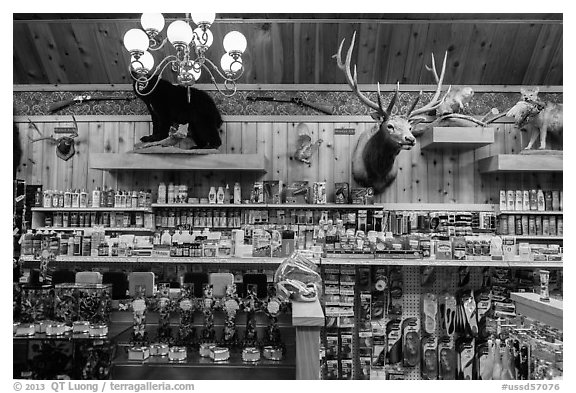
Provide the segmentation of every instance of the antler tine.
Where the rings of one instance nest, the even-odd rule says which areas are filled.
[[[397,98],[399,90],[399,82],[397,82],[397,86],[396,87],[395,92],[387,108],[385,113],[386,113],[388,117],[391,115],[393,108],[397,100]],[[380,86],[378,82],[378,95],[380,98]]]
[[[424,91],[420,90],[419,94],[415,99],[414,101],[410,107],[407,113],[409,116],[415,108],[421,98],[423,94],[423,92]]]
[[[355,41],[356,32],[354,32],[351,43],[346,56],[346,61],[342,63],[342,50],[344,45],[345,39],[343,39],[339,47],[337,54],[332,56],[336,58],[338,67],[343,71],[346,77],[347,84],[351,87],[352,90],[360,100],[363,103],[372,109],[376,110],[379,113],[384,114],[381,107],[376,103],[372,101],[361,92],[358,86],[356,69],[356,65],[354,68],[354,76],[352,76],[350,66],[351,68],[351,61],[352,53]]]
[[[431,70],[437,80],[437,87],[434,95],[429,103],[418,109],[412,111],[409,115],[409,119],[420,114],[428,112],[435,109],[443,102],[451,87],[449,87],[447,92],[441,100],[439,99],[441,92],[443,80],[445,75],[447,56],[448,52],[446,50],[443,62],[442,69],[440,77],[437,76],[437,71],[435,65],[434,56],[432,53],[432,70],[427,65],[425,69]]]
[[[39,129],[35,123],[31,121],[32,120],[28,118],[28,121],[30,125],[32,125],[33,128],[42,136],[44,135],[42,133]]]

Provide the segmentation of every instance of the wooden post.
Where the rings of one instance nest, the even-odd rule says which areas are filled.
[[[292,302],[292,321],[293,325],[296,329],[296,380],[316,380],[320,379],[320,361],[319,357],[320,345],[320,329],[325,323],[323,311],[318,300],[314,302]]]

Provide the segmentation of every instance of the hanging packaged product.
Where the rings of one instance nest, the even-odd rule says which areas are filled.
[[[386,328],[387,354],[386,352],[386,364],[398,364],[402,362],[402,342],[401,319],[393,319],[387,323]]]
[[[456,355],[453,338],[445,336],[438,339],[438,350],[437,348],[438,355],[439,375],[438,379],[443,380],[452,380],[456,379]]]
[[[349,184],[344,182],[342,183],[335,183],[335,203],[340,204],[347,204],[349,201]]]
[[[456,347],[457,347],[457,356],[458,372],[457,379],[464,380],[471,380],[476,379],[474,373],[475,349],[475,341],[473,338],[463,337],[458,340]]]
[[[434,335],[437,329],[438,315],[438,300],[436,294],[432,293],[424,293],[422,296],[422,305],[423,327],[424,333],[430,335]]]
[[[271,181],[264,181],[263,183],[264,203],[271,204],[278,204],[282,203],[282,198],[281,198],[283,190],[283,185],[282,181],[275,180]]]
[[[433,336],[426,336],[422,338],[421,345],[422,360],[421,363],[421,375],[423,380],[438,380],[438,369],[437,338]]]
[[[420,361],[420,328],[418,318],[411,317],[403,320],[402,325],[402,345],[403,365],[407,367],[415,367]]]

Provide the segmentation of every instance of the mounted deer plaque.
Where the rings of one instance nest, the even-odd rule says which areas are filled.
[[[345,73],[347,83],[362,103],[375,111],[371,116],[379,123],[375,127],[362,133],[359,138],[354,150],[352,160],[352,173],[354,180],[364,187],[373,187],[376,193],[381,193],[389,186],[396,177],[397,171],[394,167],[395,157],[403,150],[409,150],[416,144],[416,139],[412,133],[412,125],[421,120],[420,116],[438,108],[445,98],[440,99],[442,84],[445,72],[447,52],[445,56],[440,77],[437,76],[434,57],[432,54],[432,71],[437,82],[437,88],[430,102],[418,109],[415,109],[422,93],[417,97],[406,114],[398,114],[392,115],[392,110],[396,102],[399,86],[397,85],[396,91],[387,108],[384,110],[380,93],[380,87],[378,83],[377,103],[372,101],[360,91],[357,80],[356,66],[352,75],[350,65],[356,34],[355,32],[344,63],[341,55],[345,39],[342,41],[335,57],[339,68]]]

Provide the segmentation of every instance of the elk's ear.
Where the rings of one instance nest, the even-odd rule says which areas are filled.
[[[382,122],[384,118],[381,113],[377,112],[371,112],[370,115],[372,118],[373,119],[379,122]]]

